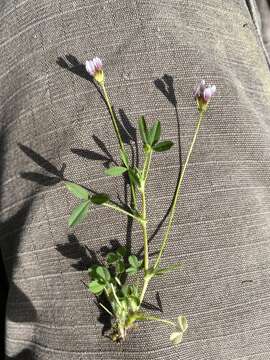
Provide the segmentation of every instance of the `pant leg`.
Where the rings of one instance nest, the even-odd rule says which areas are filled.
[[[269,205],[270,79],[268,60],[260,39],[251,9],[244,0],[178,1],[121,0],[96,2],[79,0],[67,1],[4,0],[0,8],[0,68],[1,194],[1,221],[0,244],[9,283],[6,317],[6,356],[13,359],[64,360],[155,359],[185,360],[248,359],[269,359],[270,328],[269,317],[270,209]],[[88,281],[86,265],[93,255],[102,261],[102,248],[115,241],[128,245],[134,254],[143,246],[139,227],[106,208],[93,209],[85,221],[72,231],[67,227],[67,219],[76,201],[66,190],[61,179],[62,169],[66,178],[100,192],[106,192],[116,200],[118,193],[124,201],[124,182],[122,178],[107,178],[102,164],[118,158],[117,145],[107,110],[97,90],[85,75],[82,63],[95,56],[103,58],[107,84],[117,114],[133,135],[126,140],[129,153],[131,144],[135,152],[134,131],[139,116],[144,115],[149,123],[159,118],[163,126],[162,137],[176,142],[170,152],[155,155],[149,177],[148,211],[151,215],[151,234],[157,232],[150,244],[152,253],[158,250],[166,224],[163,220],[173,196],[181,162],[185,159],[194,130],[197,113],[191,93],[197,81],[203,78],[217,86],[217,93],[206,116],[187,172],[168,247],[163,260],[164,266],[183,260],[183,269],[152,282],[146,300],[156,305],[156,290],[160,296],[165,318],[173,319],[180,314],[185,314],[189,322],[189,329],[182,344],[176,348],[170,347],[168,329],[162,325],[142,323],[139,331],[134,331],[126,342],[116,345],[102,335],[103,325],[93,298],[80,281]],[[91,250],[90,259],[84,246]]]

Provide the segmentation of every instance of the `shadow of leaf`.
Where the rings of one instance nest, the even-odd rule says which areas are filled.
[[[112,156],[104,143],[104,142],[95,135],[92,135],[93,139],[98,146],[103,152],[107,157],[109,159],[115,163],[115,161],[114,161]]]
[[[73,148],[72,147],[71,152],[77,155],[85,158],[91,160],[104,160],[109,162],[112,161],[111,158],[105,156],[94,151],[89,150],[85,149],[81,149]]]
[[[77,270],[82,271],[86,270],[93,265],[97,264],[101,265],[101,264],[97,257],[95,251],[91,250],[86,246],[80,244],[77,238],[74,234],[68,234],[68,243],[58,244],[55,249],[64,257],[72,259],[77,260],[77,262],[71,265],[71,266]]]
[[[18,144],[19,148],[30,158],[37,164],[44,169],[50,173],[51,173],[57,176],[58,177],[63,178],[63,172],[65,168],[65,164],[63,165],[61,170],[59,170],[52,164],[47,160],[39,154],[33,150],[29,147],[26,146],[19,143]]]
[[[58,177],[53,177],[49,176],[34,172],[21,172],[20,175],[23,179],[29,180],[43,186],[50,186],[54,185],[58,183],[63,179]]]

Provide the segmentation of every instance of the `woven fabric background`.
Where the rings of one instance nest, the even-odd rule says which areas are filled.
[[[270,75],[267,58],[250,8],[244,0],[205,0],[99,0],[1,0],[0,5],[0,117],[1,214],[0,247],[9,285],[6,318],[6,359],[69,360],[148,360],[152,359],[175,360],[269,360],[270,356],[270,121]],[[163,125],[163,137],[174,141],[175,145],[169,152],[157,154],[154,158],[148,186],[148,211],[151,218],[150,232],[155,234],[151,243],[151,252],[158,250],[167,221],[162,221],[171,202],[181,163],[185,158],[194,130],[197,113],[191,94],[196,82],[202,78],[217,86],[217,93],[204,120],[186,176],[168,248],[163,259],[164,266],[183,260],[183,269],[153,281],[147,294],[147,301],[157,305],[155,294],[159,290],[164,317],[172,319],[184,313],[189,321],[189,330],[178,348],[170,346],[168,329],[161,324],[142,323],[125,342],[115,345],[102,334],[103,324],[99,320],[99,310],[80,280],[88,281],[86,266],[94,255],[101,259],[105,247],[117,241],[128,246],[135,253],[142,247],[142,238],[139,227],[122,216],[102,207],[94,208],[85,221],[73,230],[68,228],[67,219],[76,201],[65,189],[61,176],[95,190],[109,193],[117,201],[117,194],[124,201],[124,179],[105,177],[103,164],[117,157],[117,144],[107,109],[98,91],[87,77],[82,64],[95,56],[100,56],[104,62],[108,89],[116,112],[131,134],[125,141],[135,149],[135,128],[139,116],[144,114],[149,124],[158,118]],[[84,246],[90,249],[90,256]]]

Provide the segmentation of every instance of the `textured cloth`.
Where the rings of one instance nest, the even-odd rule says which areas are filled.
[[[0,7],[0,112],[1,217],[0,246],[9,286],[6,316],[6,359],[69,360],[133,360],[137,359],[190,360],[269,360],[270,356],[270,189],[270,82],[269,63],[252,10],[253,2],[241,0],[170,0],[65,0],[1,0]],[[134,254],[142,247],[142,236],[138,225],[103,207],[93,208],[85,221],[72,230],[67,225],[68,216],[77,202],[65,189],[62,178],[75,181],[96,191],[107,192],[116,200],[118,195],[124,202],[124,179],[105,177],[103,168],[117,158],[117,143],[104,101],[87,76],[81,63],[98,55],[104,60],[108,88],[117,115],[129,132],[126,140],[129,151],[136,148],[134,128],[140,115],[144,115],[149,123],[159,118],[163,129],[162,137],[176,142],[170,152],[155,154],[149,176],[147,204],[150,218],[150,233],[155,235],[150,244],[152,254],[158,250],[167,220],[163,220],[173,196],[181,162],[185,159],[194,131],[197,112],[191,94],[196,82],[202,78],[217,86],[217,93],[204,120],[186,175],[168,247],[163,259],[164,266],[183,260],[183,269],[152,281],[147,294],[147,302],[157,305],[156,293],[158,289],[163,312],[152,312],[173,320],[180,313],[188,316],[189,328],[180,347],[172,347],[169,341],[169,329],[160,323],[142,323],[124,343],[115,344],[102,334],[103,324],[93,297],[80,281],[88,281],[86,268],[96,257],[101,261],[105,248],[116,242],[127,245]]]

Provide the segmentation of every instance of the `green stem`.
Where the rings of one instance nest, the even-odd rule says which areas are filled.
[[[108,307],[106,307],[101,303],[98,304],[109,314],[109,315],[113,317],[114,316],[111,311],[106,308]]]
[[[113,293],[113,295],[117,303],[120,307],[122,306],[118,297],[114,288],[113,284],[111,284],[111,288]]]
[[[123,141],[118,127],[116,118],[112,108],[111,102],[106,89],[104,81],[101,85],[104,95],[106,103],[109,109],[110,114],[112,119],[114,129],[117,136],[120,148],[124,153],[125,151],[125,149]],[[135,209],[137,209],[137,203],[136,194],[134,186],[130,180],[131,187],[132,201]]]
[[[175,323],[169,320],[158,318],[160,317],[150,316],[145,316],[144,319],[147,320],[157,321],[165,323],[174,327],[175,327]]]
[[[150,152],[147,152],[146,158],[144,163],[143,174],[144,183],[146,183],[147,178],[150,166],[153,150],[152,149],[148,151]]]
[[[153,150],[150,150],[150,151],[146,153],[146,157],[144,163],[143,171],[142,175],[143,179],[142,192],[142,217],[145,221],[146,219],[146,193],[145,191],[147,178],[150,166],[152,154]],[[147,271],[149,266],[149,261],[148,240],[148,236],[147,231],[146,222],[142,224],[143,235],[144,243],[144,270]]]
[[[173,219],[175,212],[177,200],[180,194],[180,190],[184,177],[185,171],[187,167],[193,148],[198,134],[201,123],[202,120],[205,113],[203,110],[200,114],[196,127],[195,131],[190,148],[189,149],[187,157],[177,185],[172,205],[170,212],[170,216],[168,226],[162,243],[160,251],[155,263],[154,268],[157,268],[160,262],[160,260],[166,247],[168,241],[169,235],[172,225]]]
[[[140,300],[139,304],[140,306],[143,300],[147,289],[147,288],[150,281],[150,278],[149,277],[145,277],[144,280],[142,291],[140,295]]]
[[[116,133],[118,139],[119,145],[123,152],[124,150],[125,152],[124,144],[118,127],[116,118],[115,117],[110,100],[104,83],[105,82],[101,83],[101,86],[104,94],[105,100],[109,109],[110,114],[112,119],[114,129]]]
[[[144,269],[145,271],[148,270],[149,263],[149,259],[148,242],[148,237],[146,223],[142,223],[143,236],[144,242]],[[142,216],[145,221],[146,219],[146,201],[145,192],[143,189],[142,196]]]
[[[143,286],[142,291],[140,297],[140,304],[141,304],[144,298],[150,279],[150,278],[146,276],[147,271],[149,267],[149,256],[148,241],[148,237],[146,223],[142,223],[143,236],[144,242],[144,270],[145,274]],[[152,154],[153,150],[149,150],[151,151],[147,152],[144,164],[142,176],[143,176],[142,198],[142,216],[145,221],[146,219],[146,195],[145,191],[147,178],[150,166]]]
[[[141,223],[142,223],[142,219],[141,219],[135,215],[127,211],[122,208],[111,203],[106,202],[102,204],[103,206],[114,209],[115,210],[122,213],[135,219]]]

